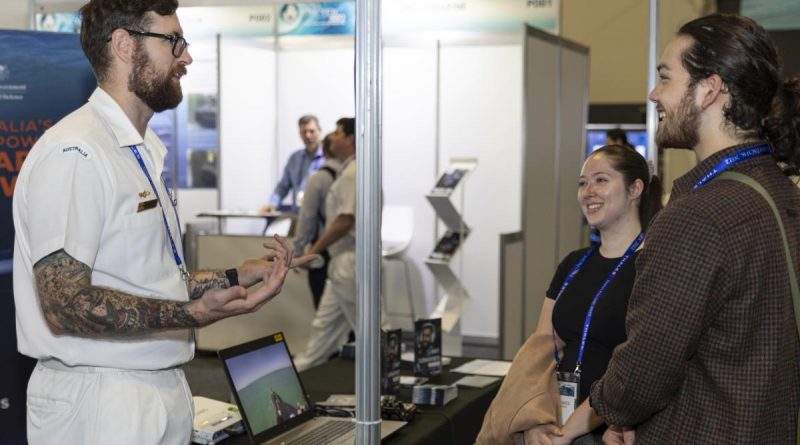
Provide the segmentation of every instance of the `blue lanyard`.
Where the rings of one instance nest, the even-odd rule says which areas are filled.
[[[157,189],[138,149],[135,145],[129,146],[138,163],[148,180],[153,190],[161,210],[164,224],[172,250],[175,261],[184,280],[188,280],[189,275],[181,258],[170,230],[166,214]],[[175,201],[171,193],[167,190],[176,219],[179,232],[181,227]]]
[[[768,144],[762,144],[739,151],[723,159],[718,163],[691,188],[694,190],[700,188],[723,171],[727,169],[731,166],[740,162],[771,153],[771,146]]]
[[[574,373],[579,374],[592,317],[596,305],[601,295],[622,267],[641,244],[644,238],[644,234],[640,233],[634,240],[596,293],[587,312],[583,325],[581,342]],[[587,251],[573,267],[568,274],[557,295],[555,301],[557,302],[565,290],[569,285],[591,255],[597,250],[598,246],[595,246]],[[554,356],[557,364],[560,366],[561,361],[558,355],[558,348],[555,339],[555,330],[553,327]]]

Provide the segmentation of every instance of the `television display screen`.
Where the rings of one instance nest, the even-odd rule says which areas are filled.
[[[627,140],[636,150],[640,154],[647,159],[647,132],[644,125],[638,126],[624,125],[626,126],[614,125],[602,125],[592,124],[587,126],[587,133],[586,142],[587,146],[585,155],[587,157],[594,151],[606,145],[606,134],[608,130],[620,128],[626,132]]]

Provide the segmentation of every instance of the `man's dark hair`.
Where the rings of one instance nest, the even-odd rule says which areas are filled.
[[[152,11],[161,16],[173,15],[178,7],[178,0],[92,0],[80,9],[81,19],[81,27],[80,40],[82,48],[98,81],[102,82],[106,80],[111,61],[108,49],[108,40],[115,29],[124,28],[142,31],[146,31],[150,23],[146,13]]]
[[[347,136],[355,135],[355,118],[340,118],[336,123],[337,126],[341,126]]]
[[[318,118],[314,115],[305,115],[299,118],[298,122],[298,126],[302,126],[307,124],[311,122],[315,123],[318,129],[321,128],[319,124]]]
[[[616,129],[611,129],[607,131],[606,136],[609,139],[613,141],[620,141],[620,145],[632,147],[627,138],[627,132],[619,128],[614,128]]]
[[[800,162],[799,144],[800,140],[800,80],[793,78],[783,82],[781,74],[781,66],[776,48],[765,30],[752,19],[734,14],[712,14],[692,21],[682,26],[677,34],[692,38],[692,43],[682,54],[682,63],[690,76],[690,87],[714,74],[719,75],[731,98],[724,111],[725,120],[736,127],[745,137],[770,140],[774,148],[773,155],[779,161],[785,162],[795,172]]]

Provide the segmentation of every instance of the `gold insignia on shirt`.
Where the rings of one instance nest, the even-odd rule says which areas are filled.
[[[148,191],[146,190],[139,193],[138,194],[139,197],[143,199],[150,195],[151,193]]]
[[[151,209],[155,208],[157,205],[157,199],[152,199],[152,200],[140,202],[138,205],[137,209],[137,213],[140,212]]]

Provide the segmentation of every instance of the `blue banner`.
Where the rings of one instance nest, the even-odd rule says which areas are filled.
[[[12,196],[18,173],[28,153],[41,134],[60,119],[86,102],[97,83],[80,47],[78,35],[20,31],[0,31],[0,235],[0,330],[0,444],[25,444],[25,390],[33,362],[17,353],[12,281],[14,230],[12,216]]]

